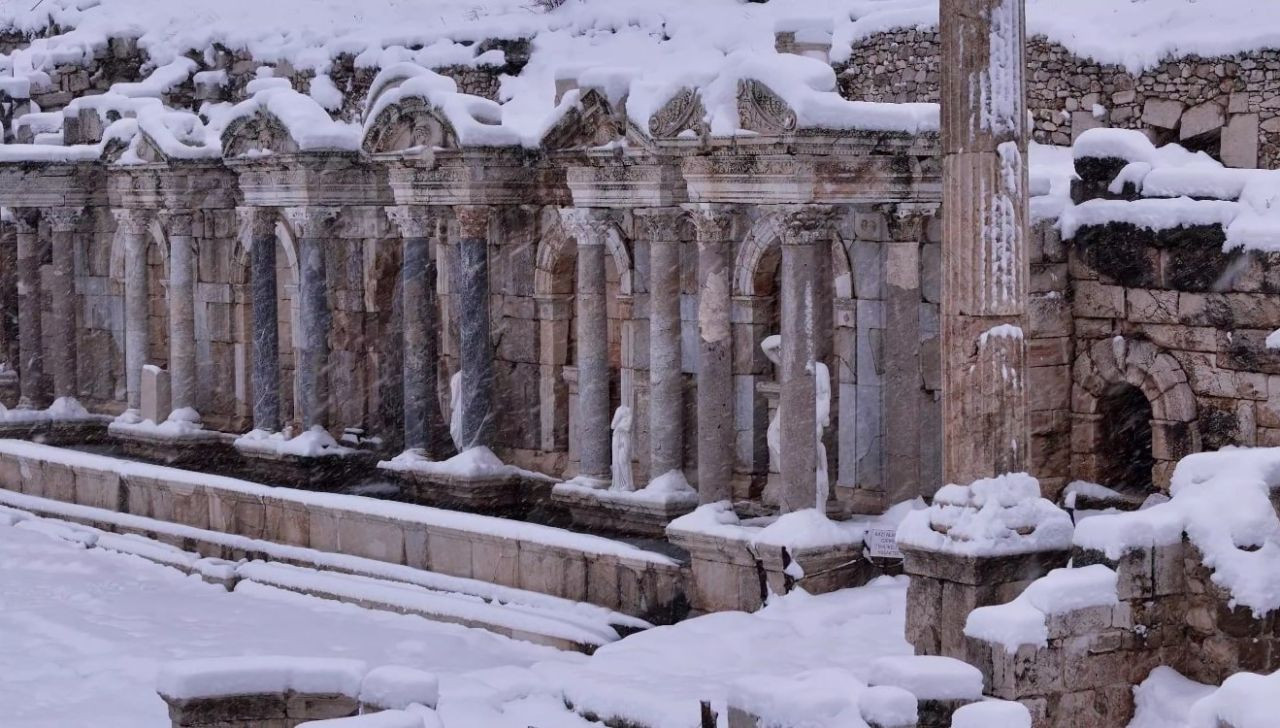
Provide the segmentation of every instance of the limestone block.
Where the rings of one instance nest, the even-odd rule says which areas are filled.
[[[1167,99],[1150,98],[1146,102],[1143,109],[1142,120],[1144,124],[1164,129],[1176,129],[1185,109],[1183,102]]]
[[[112,471],[73,465],[75,472],[75,504],[115,511],[118,507],[120,499],[120,477]]]
[[[1257,114],[1237,114],[1232,116],[1222,132],[1220,146],[1220,159],[1227,167],[1242,168],[1258,168],[1259,118]]]
[[[168,417],[171,410],[171,403],[170,380],[168,371],[151,365],[143,366],[141,385],[141,416],[156,423],[163,423]]]
[[[1071,335],[1073,327],[1071,304],[1064,296],[1056,295],[1033,296],[1028,299],[1028,320],[1030,338],[1065,337]]]
[[[1092,281],[1078,281],[1076,285],[1073,311],[1077,316],[1099,318],[1122,318],[1125,314],[1125,289],[1120,286],[1106,285]]]
[[[1180,139],[1185,141],[1222,128],[1225,122],[1225,116],[1222,106],[1216,102],[1210,101],[1191,108],[1183,113],[1179,133]]]
[[[1070,408],[1072,379],[1071,374],[1071,367],[1064,364],[1056,366],[1028,367],[1028,396],[1030,410],[1037,411],[1066,410]]]
[[[1083,133],[1089,129],[1098,128],[1105,126],[1103,119],[1099,118],[1093,114],[1091,110],[1071,112],[1071,133],[1073,143]]]
[[[1028,340],[1028,367],[1038,367],[1062,365],[1069,365],[1072,360],[1074,347],[1070,337],[1054,337],[1050,338],[1035,338]]]
[[[509,587],[517,587],[520,580],[517,570],[519,563],[519,542],[506,539],[490,539],[476,538],[472,546],[472,578]]]
[[[310,532],[310,514],[306,505],[295,501],[279,498],[267,497],[263,499],[267,537],[271,541],[295,546],[306,547],[311,543]]]
[[[427,549],[430,570],[453,576],[471,578],[473,561],[472,554],[472,541],[463,534],[455,533],[446,529],[429,531],[427,541]]]
[[[1150,289],[1128,289],[1127,294],[1128,313],[1127,320],[1135,322],[1173,324],[1178,323],[1178,292],[1174,291]]]

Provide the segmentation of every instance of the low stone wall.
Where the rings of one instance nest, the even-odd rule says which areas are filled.
[[[612,541],[537,525],[353,496],[312,493],[119,460],[16,441],[0,441],[0,487],[36,496],[289,545],[346,554],[588,602],[657,622],[671,622],[685,612],[686,568],[671,558]]]

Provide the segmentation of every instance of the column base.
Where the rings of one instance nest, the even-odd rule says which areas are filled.
[[[89,413],[73,397],[58,398],[48,409],[8,409],[0,410],[0,439],[29,440],[51,445],[85,444],[101,442],[106,439],[107,426],[110,420],[108,416]]]
[[[235,435],[197,428],[172,427],[170,422],[157,425],[148,420],[133,424],[117,421],[109,425],[107,429],[110,439],[119,445],[125,454],[144,460],[174,467],[207,469],[224,467],[236,459],[236,451],[233,445]]]
[[[374,475],[377,456],[373,453],[340,446],[323,430],[318,427],[289,440],[280,433],[266,433],[256,429],[236,439],[232,446],[239,452],[250,479],[275,485],[284,485],[312,490],[337,491],[350,484]]]
[[[533,507],[546,502],[550,494],[551,478],[502,463],[487,447],[477,447],[444,461],[432,461],[413,451],[408,451],[395,458],[377,464],[379,471],[399,482],[410,501],[421,505],[493,515],[521,517]]]
[[[622,491],[592,488],[571,481],[558,484],[553,488],[551,496],[554,503],[568,510],[575,525],[593,532],[664,539],[667,526],[674,520],[693,511],[698,506],[698,494],[694,491],[673,493],[647,488],[635,491]]]
[[[7,367],[7,365],[0,365],[0,406],[11,408],[16,407],[20,398],[19,385],[19,380],[17,372]]]

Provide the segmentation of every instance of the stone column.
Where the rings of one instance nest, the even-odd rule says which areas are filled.
[[[460,257],[459,293],[460,317],[459,336],[462,402],[461,407],[462,450],[491,445],[494,422],[493,402],[494,394],[494,367],[491,337],[488,252],[488,240],[490,207],[481,205],[464,205],[455,207],[460,229],[459,253]]]
[[[169,365],[171,389],[172,410],[176,412],[185,408],[195,409],[197,405],[197,389],[195,335],[195,299],[196,257],[195,244],[191,229],[192,221],[191,214],[184,212],[162,212],[162,220],[169,239],[169,342],[170,350]]]
[[[0,223],[0,365],[17,366],[17,255],[15,231],[12,225]]]
[[[277,313],[277,296],[275,210],[266,208],[242,207],[237,210],[248,241],[250,258],[251,306],[253,330],[252,375],[254,428],[270,432],[278,431],[281,427],[280,398],[279,337]]]
[[[734,206],[700,203],[688,206],[696,231],[698,255],[698,313],[699,353],[697,375],[697,464],[699,499],[704,504],[732,499],[734,443],[731,313],[731,258],[734,227],[737,211]]]
[[[328,340],[331,316],[327,300],[327,274],[325,249],[329,242],[338,214],[337,208],[308,206],[303,208],[290,208],[286,214],[298,235],[299,340],[297,370],[299,398],[299,417],[303,430],[328,426],[328,397],[327,376],[329,345]]]
[[[75,252],[75,234],[83,216],[82,208],[56,208],[48,212],[52,236],[52,274],[49,281],[53,329],[51,333],[51,350],[57,354],[51,362],[55,397],[75,397],[77,392],[77,363],[76,348],[77,314],[75,302],[74,270]]]
[[[14,209],[17,238],[17,260],[19,371],[20,406],[26,408],[38,408],[45,406],[44,371],[41,299],[41,264],[43,253],[38,233],[39,212],[31,208]]]
[[[832,210],[825,205],[790,206],[784,210],[781,271],[781,298],[782,350],[779,412],[781,428],[781,456],[780,471],[782,486],[778,500],[783,512],[826,506],[826,491],[816,479],[818,433],[816,415],[815,364],[822,359],[818,338],[831,335],[829,329],[822,329],[819,322],[830,319],[820,314],[819,307],[831,305],[819,292],[827,289],[817,278],[830,275],[823,264],[830,260],[830,246]]]
[[[576,292],[577,326],[578,411],[576,436],[580,461],[580,476],[606,481],[611,478],[610,383],[606,301],[606,240],[613,224],[604,210],[588,209],[563,209],[560,214],[567,230],[577,242],[577,273]]]
[[[439,396],[438,363],[440,355],[438,340],[440,322],[437,294],[437,266],[432,252],[433,244],[440,234],[442,211],[424,206],[402,206],[388,210],[389,217],[401,232],[403,246],[402,273],[404,427],[405,449],[416,449],[431,459],[441,459],[448,454],[448,435],[442,416]]]
[[[124,285],[125,341],[124,350],[127,403],[129,409],[137,413],[141,406],[142,367],[146,364],[149,348],[149,306],[147,261],[146,254],[148,229],[150,221],[150,211],[131,209],[118,209],[113,211],[117,226],[117,235],[121,237],[124,254]]]
[[[673,471],[682,473],[684,462],[684,411],[680,306],[681,288],[680,230],[688,215],[678,207],[636,211],[649,242],[650,254],[649,288],[650,318],[649,354],[650,472],[653,480]]]
[[[944,481],[964,484],[985,476],[1026,470],[1029,437],[1025,385],[1026,378],[1025,329],[1029,264],[1026,248],[1027,195],[1026,190],[1025,21],[1023,0],[944,0],[941,6],[943,186],[943,299],[942,304]]]

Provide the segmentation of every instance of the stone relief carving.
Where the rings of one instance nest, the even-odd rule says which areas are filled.
[[[542,139],[542,146],[548,149],[561,149],[600,146],[616,140],[625,134],[625,126],[619,122],[618,113],[605,96],[595,89],[586,89],[581,91],[578,104],[567,111],[563,117],[546,132]]]
[[[386,107],[378,114],[361,144],[367,153],[379,153],[394,152],[419,147],[427,149],[442,148],[458,148],[457,132],[438,110],[421,97],[411,97]]]
[[[759,81],[748,79],[739,81],[738,96],[739,124],[742,129],[765,134],[778,134],[794,132],[798,124],[797,116],[787,103],[775,92]]]
[[[653,138],[674,138],[686,131],[694,131],[699,138],[706,136],[709,131],[704,120],[705,109],[695,89],[683,88],[656,112],[648,121],[648,131]]]
[[[270,114],[260,112],[255,115],[234,120],[227,127],[222,134],[223,156],[230,158],[237,157],[256,152],[269,152],[285,154],[296,153],[298,148],[296,143],[280,121]]]

